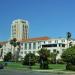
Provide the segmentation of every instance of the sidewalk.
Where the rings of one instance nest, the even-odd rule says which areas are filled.
[[[22,68],[12,69],[14,68],[4,68],[7,70],[14,70],[21,71],[25,71],[32,72],[30,71],[35,72],[39,72],[48,73],[52,73],[61,74],[74,75],[75,75],[75,71],[68,71],[60,69],[54,69],[44,70],[38,69],[34,69]]]
[[[70,74],[68,75],[72,74],[75,75],[75,71],[66,71],[58,69],[53,69],[55,70],[33,70],[31,71],[41,72],[45,72],[52,73],[56,73],[59,74],[57,73],[64,74]]]

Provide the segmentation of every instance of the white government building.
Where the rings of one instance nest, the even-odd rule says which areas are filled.
[[[72,39],[68,41],[67,40],[66,38],[50,38],[45,36],[45,37],[30,38],[29,37],[28,35],[29,29],[28,21],[22,20],[23,19],[19,19],[14,21],[13,20],[11,27],[11,38],[14,39],[12,38],[17,38],[20,43],[20,47],[21,46],[19,55],[20,59],[23,59],[26,54],[32,52],[30,53],[35,53],[33,54],[38,55],[38,51],[42,48],[46,48],[51,52],[55,51],[59,51],[59,53],[57,57],[57,59],[60,59],[61,57],[62,52],[67,48],[69,47],[69,44],[71,41],[72,45],[75,45],[75,40],[72,40]],[[1,43],[3,44],[3,46],[1,50],[0,49],[0,53],[1,55],[1,51],[2,49],[3,50],[1,59],[2,58],[4,58],[4,54],[5,56],[8,52],[12,52],[12,55],[14,51],[14,47],[12,45],[11,47],[10,40],[6,42]],[[16,52],[18,50],[17,47],[18,49],[18,45],[16,48]]]

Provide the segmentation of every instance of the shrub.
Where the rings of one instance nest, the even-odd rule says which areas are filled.
[[[4,57],[4,61],[6,62],[7,61],[11,61],[12,59],[12,55],[10,51],[9,53],[7,53]]]
[[[32,53],[27,53],[29,54],[25,54],[27,55],[25,56],[23,61],[22,64],[25,65],[31,65],[31,66],[35,64],[35,55]]]
[[[75,71],[75,65],[73,65],[70,63],[69,62],[66,66],[66,70],[68,70]]]

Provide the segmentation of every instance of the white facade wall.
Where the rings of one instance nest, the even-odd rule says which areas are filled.
[[[24,42],[20,42],[21,47],[20,52],[19,56],[20,54],[20,58],[24,58],[25,55],[30,52],[32,53],[36,53],[34,54],[37,55],[39,50],[42,48],[42,45],[57,44],[57,47],[44,47],[47,48],[49,50],[51,51],[49,52],[53,52],[54,50],[59,51],[59,53],[57,57],[57,59],[60,59],[60,57],[62,53],[65,49],[69,47],[68,43],[69,45],[69,42],[72,42],[73,45],[75,45],[75,41],[73,40],[71,40],[67,42],[68,41],[64,38],[59,38],[55,39],[43,40],[32,41]],[[12,52],[13,53],[14,48],[12,45],[12,49],[11,51],[11,46],[9,41],[8,43],[5,43],[7,44],[3,46],[3,58],[4,56],[4,55],[8,53],[8,52]],[[59,44],[65,44],[65,47],[62,47],[62,45],[59,46]],[[35,42],[36,46],[35,50],[33,47],[33,46]],[[27,45],[27,49],[25,49],[25,42]],[[31,44],[31,48],[29,50],[29,44]],[[17,51],[17,46],[16,49]]]

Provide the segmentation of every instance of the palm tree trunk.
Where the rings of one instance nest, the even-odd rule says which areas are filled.
[[[20,45],[17,51],[17,58],[16,58],[18,62],[20,50]]]

